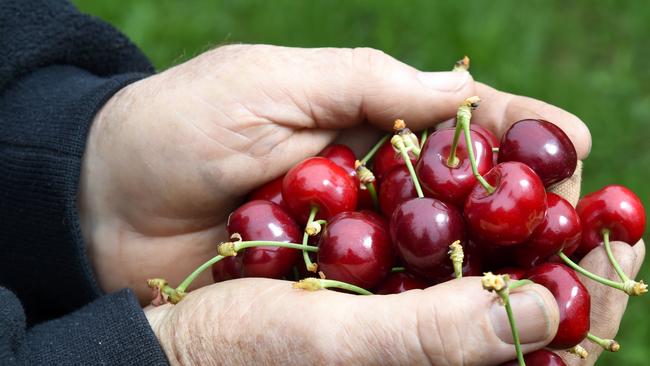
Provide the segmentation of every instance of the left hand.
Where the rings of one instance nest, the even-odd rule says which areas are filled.
[[[83,162],[79,196],[79,207],[83,234],[100,284],[107,293],[125,287],[133,287],[143,303],[151,299],[145,280],[152,277],[166,277],[174,287],[199,264],[215,255],[216,243],[226,239],[225,219],[248,191],[281,174],[306,157],[313,156],[338,136],[361,154],[377,139],[366,123],[388,131],[396,118],[404,118],[412,130],[420,130],[454,116],[458,105],[466,98],[475,94],[484,99],[474,119],[501,135],[514,121],[528,117],[546,118],[562,128],[572,140],[581,159],[588,154],[591,143],[589,131],[578,118],[567,112],[539,101],[500,92],[476,82],[465,72],[421,72],[379,51],[370,49],[302,49],[254,45],[233,45],[207,52],[185,63],[130,85],[113,96],[97,115],[91,129]],[[200,287],[211,282],[208,272],[194,283]],[[352,127],[365,128],[364,133],[346,131]]]

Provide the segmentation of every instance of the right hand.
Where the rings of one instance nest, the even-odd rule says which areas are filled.
[[[146,308],[146,314],[171,363],[183,365],[359,365],[423,365],[494,365],[515,358],[515,350],[505,310],[497,301],[497,295],[483,291],[479,277],[469,277],[444,283],[424,290],[414,290],[397,295],[357,296],[326,290],[312,292],[291,288],[291,282],[256,278],[233,280],[201,288],[190,293],[178,304]],[[511,301],[521,335],[524,353],[541,348],[553,338],[558,326],[558,308],[551,293],[542,286],[532,285],[513,291]]]

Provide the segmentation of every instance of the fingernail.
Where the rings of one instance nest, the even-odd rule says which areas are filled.
[[[519,291],[510,294],[510,301],[513,313],[520,338],[522,344],[539,342],[545,340],[550,334],[550,316],[543,300],[535,291]],[[495,302],[490,310],[490,315],[494,331],[499,338],[503,341],[510,344],[514,344],[513,338],[505,307],[498,302]]]
[[[440,91],[444,91],[447,92],[459,90],[467,83],[470,78],[470,74],[465,71],[452,71],[448,72],[421,72],[418,74],[418,78],[422,84],[429,88]]]

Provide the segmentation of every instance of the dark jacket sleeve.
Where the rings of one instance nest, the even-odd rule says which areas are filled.
[[[139,354],[148,354],[149,363],[165,362],[164,356],[133,294],[128,291],[107,295],[101,293],[86,255],[77,213],[76,200],[82,158],[89,128],[95,114],[108,99],[121,88],[152,73],[153,69],[145,56],[120,33],[101,21],[80,13],[67,2],[60,0],[0,0],[0,133],[0,285],[8,289],[0,290],[0,323],[0,362],[10,356],[26,363],[56,364],[67,360],[75,364],[142,364]]]

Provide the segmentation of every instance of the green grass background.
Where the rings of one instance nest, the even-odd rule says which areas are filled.
[[[417,1],[190,1],[105,1],[75,0],[79,9],[103,18],[124,32],[151,58],[158,69],[163,70],[224,42],[262,43],[302,47],[346,47],[367,46],[380,49],[416,67],[426,70],[447,70],[453,61],[466,53],[472,57],[472,74],[478,79],[500,89],[541,99],[575,113],[587,123],[593,134],[593,151],[585,164],[583,192],[589,192],[611,183],[623,184],[633,189],[646,205],[650,205],[650,189],[647,183],[650,177],[650,46],[650,2],[638,1]],[[650,296],[631,299],[618,338],[623,347],[619,354],[602,356],[599,365],[646,365],[650,351],[650,320],[646,314],[650,306]],[[640,278],[650,279],[650,264],[647,259]]]

